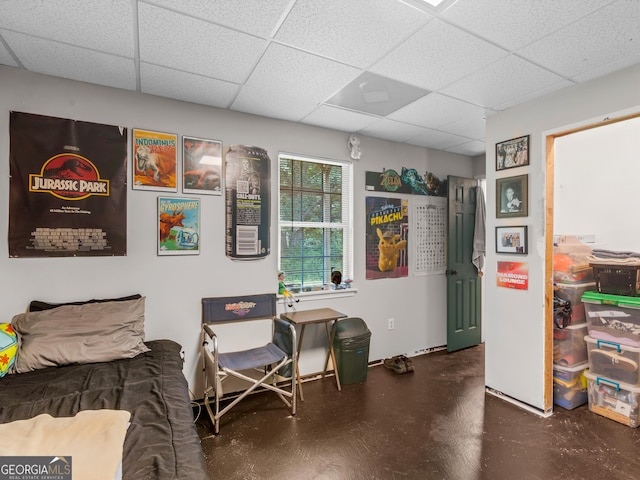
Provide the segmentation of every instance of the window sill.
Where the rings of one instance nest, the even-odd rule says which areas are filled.
[[[357,288],[351,288],[336,290],[321,290],[305,292],[293,293],[294,297],[302,302],[310,300],[316,300],[320,298],[337,298],[352,297],[356,295],[358,291]],[[286,297],[278,294],[277,299],[278,303],[282,304],[286,304]]]

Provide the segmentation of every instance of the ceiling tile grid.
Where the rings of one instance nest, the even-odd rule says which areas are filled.
[[[256,62],[262,54],[267,45],[265,40],[180,14],[174,13],[142,2],[139,7],[140,60],[149,63],[173,68],[232,82],[242,82],[247,78]]]
[[[520,50],[518,54],[525,58],[550,69],[568,78],[583,74],[607,64],[615,59],[640,54],[640,2],[636,0],[618,0],[548,36]],[[557,48],[563,44],[566,48]]]
[[[140,64],[141,92],[169,98],[221,108],[227,108],[231,103],[237,94],[239,86],[236,84],[190,73],[149,64],[143,62]]]
[[[25,0],[1,0],[0,5],[0,27],[9,30],[107,53],[125,56],[132,58],[134,53],[134,42],[131,0],[111,0],[107,2],[96,0],[65,0],[47,1]]]
[[[214,0],[189,0],[188,2],[172,0],[151,0],[143,2],[155,5],[202,20],[231,28],[241,32],[245,32],[260,37],[266,38],[270,37],[286,13],[291,0]]]
[[[3,37],[26,69],[49,75],[118,88],[132,90],[136,89],[136,73],[134,61],[131,59],[89,50],[62,43],[48,41],[40,38],[12,32],[3,32]],[[83,68],[78,68],[79,64]]]
[[[484,125],[486,116],[562,89],[640,63],[640,0],[446,0],[436,8],[413,0],[191,0],[187,2],[163,0],[0,0],[0,64],[45,74],[285,120],[474,156],[484,153]],[[352,102],[334,104],[347,93]]]
[[[361,68],[368,67],[410,35],[414,31],[429,20],[430,16],[398,1],[380,0],[328,0],[320,1],[298,0],[276,35],[276,40],[298,48]]]

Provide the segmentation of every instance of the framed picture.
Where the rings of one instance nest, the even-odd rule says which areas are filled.
[[[515,254],[528,254],[527,226],[505,226],[503,227],[496,227],[496,253]]]
[[[499,171],[511,168],[529,165],[529,135],[528,135],[501,142],[496,144],[496,171]]]
[[[133,156],[132,167],[133,189],[148,190],[156,190],[172,192],[177,192],[177,135],[137,129],[133,129],[133,144],[132,148]]]
[[[526,175],[496,179],[496,218],[524,217],[528,216],[528,175]]]
[[[222,195],[222,143],[218,141],[183,136],[183,157],[182,155],[183,176],[182,189],[183,193],[190,193],[214,195]]]
[[[200,199],[196,198],[158,197],[158,215],[157,219],[158,231],[158,255],[199,255],[200,215]]]

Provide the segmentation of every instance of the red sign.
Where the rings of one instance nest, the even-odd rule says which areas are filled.
[[[497,262],[497,286],[500,287],[524,290],[528,290],[528,262]]]

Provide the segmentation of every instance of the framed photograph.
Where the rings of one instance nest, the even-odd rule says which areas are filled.
[[[496,171],[500,171],[506,169],[529,165],[529,135],[524,136],[501,142],[496,144]]]
[[[158,197],[158,255],[199,255],[200,215],[200,199],[196,198]]]
[[[132,165],[133,189],[148,190],[157,190],[171,192],[177,192],[177,135],[143,130],[133,129],[133,143],[132,150],[133,158]]]
[[[496,227],[496,253],[511,254],[528,254],[528,249],[527,226],[506,226],[504,227]]]
[[[528,216],[528,175],[526,175],[496,179],[496,218],[523,217]]]
[[[190,193],[214,195],[222,195],[222,143],[218,141],[183,136],[183,153],[182,158],[183,176],[182,189],[183,193]]]

